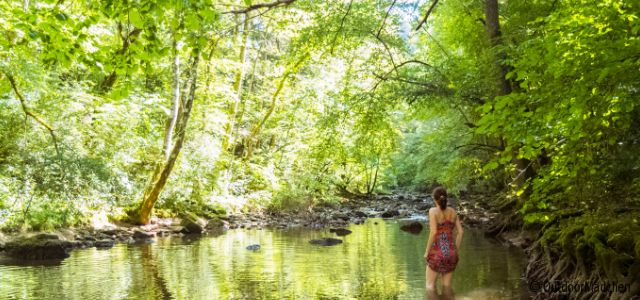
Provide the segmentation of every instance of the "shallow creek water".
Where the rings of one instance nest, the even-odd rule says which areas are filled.
[[[412,220],[394,220],[368,219],[364,225],[349,224],[353,233],[341,238],[345,243],[330,247],[316,246],[307,243],[312,239],[337,236],[327,230],[313,230],[302,227],[276,230],[238,229],[230,230],[219,236],[191,236],[158,238],[156,243],[148,245],[119,244],[108,250],[89,249],[73,251],[70,257],[62,261],[50,261],[32,264],[6,259],[0,260],[0,299],[276,299],[426,299],[425,278],[426,263],[423,257],[428,237],[428,223],[424,220],[425,229],[417,236],[400,230],[400,226]],[[465,229],[459,263],[454,275],[453,289],[456,299],[529,299],[525,280],[521,280],[524,257],[520,250],[506,247],[485,238],[480,230]],[[254,243],[262,247],[254,252],[244,248]],[[442,298],[430,295],[429,300]]]

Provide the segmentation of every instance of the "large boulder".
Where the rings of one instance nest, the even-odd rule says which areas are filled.
[[[324,238],[320,239],[314,239],[308,242],[313,245],[327,246],[331,246],[339,244],[342,244],[343,241],[339,239],[329,238]]]
[[[423,225],[420,223],[416,221],[409,224],[402,226],[401,229],[402,230],[409,233],[419,235],[423,228]]]
[[[204,221],[193,214],[188,213],[184,215],[180,225],[184,227],[182,231],[182,233],[201,233],[203,232],[206,225]]]
[[[73,243],[60,240],[57,235],[45,234],[41,234],[28,238],[20,238],[5,244],[5,250],[9,256],[17,258],[32,260],[53,259],[63,259],[69,257],[69,253],[73,248]]]
[[[215,217],[208,220],[208,221],[205,227],[205,228],[209,230],[222,229],[225,225],[226,221],[224,221],[217,217]]]
[[[345,236],[352,233],[353,232],[349,230],[344,228],[332,228],[331,227],[330,232],[335,233],[339,236]]]

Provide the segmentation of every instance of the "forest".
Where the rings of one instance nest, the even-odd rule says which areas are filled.
[[[326,0],[7,0],[0,2],[0,226],[4,232],[47,231],[90,223],[97,216],[144,225],[157,219],[191,214],[211,218],[247,211],[287,211],[336,204],[351,196],[383,195],[397,189],[426,194],[441,184],[454,196],[489,195],[488,209],[500,213],[489,233],[532,230],[537,234],[532,246],[529,278],[569,277],[580,281],[604,277],[630,284],[640,292],[640,1],[587,0]],[[600,299],[601,294],[587,294],[581,299]]]

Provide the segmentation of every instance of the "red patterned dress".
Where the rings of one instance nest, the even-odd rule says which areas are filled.
[[[427,263],[432,270],[436,272],[445,274],[454,271],[458,262],[458,256],[456,247],[453,238],[453,234],[452,232],[455,225],[451,220],[452,210],[451,209],[448,220],[443,211],[443,217],[445,217],[445,222],[437,224],[437,231],[436,240],[428,254]]]

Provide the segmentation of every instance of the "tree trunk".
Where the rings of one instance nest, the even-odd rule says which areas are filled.
[[[172,85],[173,95],[171,113],[167,121],[164,139],[163,151],[164,153],[164,161],[166,161],[169,157],[171,149],[170,148],[173,131],[178,117],[178,113],[180,101],[180,64],[178,44],[174,37],[174,49],[173,70],[173,87]]]
[[[377,178],[379,167],[379,162],[378,165],[376,167],[375,173],[373,181],[371,188],[371,189],[368,193],[369,195],[373,194],[373,192],[377,183]]]
[[[485,0],[485,12],[487,33],[493,47],[502,45],[502,37],[500,29],[498,0]],[[526,171],[529,164],[527,160],[517,158],[519,151],[519,145],[513,145],[511,154],[512,162],[516,166],[516,170],[512,175],[513,179],[512,186],[513,191],[518,191],[522,189],[527,179],[532,175],[530,170]],[[495,61],[496,79],[498,90],[498,96],[504,96],[510,94],[512,90],[510,83],[506,78],[507,68],[503,62],[507,59],[506,54],[502,51],[495,50]]]
[[[273,112],[275,108],[277,98],[284,86],[284,84],[289,76],[292,72],[297,71],[301,64],[307,59],[309,55],[305,54],[291,69],[287,70],[281,79],[276,91],[272,98],[271,105],[269,109],[263,119],[252,131],[248,140],[249,145],[247,154],[244,160],[248,160],[251,157],[253,148],[253,140],[258,133],[259,133],[261,128]]]
[[[116,81],[117,77],[117,73],[116,68],[117,70],[116,60],[118,56],[125,55],[129,47],[142,32],[142,29],[135,29],[128,33],[126,38],[123,42],[123,45],[121,49],[117,51],[114,55],[114,63],[112,72],[104,78],[102,82],[98,86],[98,90],[105,93],[111,90]]]
[[[177,42],[174,37],[174,56],[172,68],[173,68],[173,84],[172,88],[173,92],[172,109],[165,128],[165,133],[163,147],[163,159],[158,162],[155,168],[145,192],[144,197],[147,198],[153,189],[153,185],[158,180],[162,167],[169,157],[171,152],[171,142],[173,133],[179,113],[180,103],[180,90],[179,51]]]
[[[157,180],[148,196],[144,198],[138,210],[138,218],[137,223],[142,224],[148,224],[149,222],[151,212],[153,208],[168,180],[170,174],[174,166],[183,145],[186,134],[186,126],[189,119],[195,96],[197,77],[197,69],[199,60],[199,56],[194,58],[190,71],[192,79],[188,97],[184,107],[181,122],[185,128],[179,132],[175,144],[165,165]]]
[[[240,50],[239,61],[241,65],[236,75],[234,86],[235,97],[234,102],[229,113],[230,121],[226,124],[225,129],[225,135],[223,139],[222,147],[223,151],[226,151],[229,145],[229,141],[233,130],[237,109],[238,104],[240,99],[240,94],[244,72],[244,66],[246,54],[246,45],[248,40],[249,24],[248,19],[248,13],[245,17],[243,31],[243,39],[242,44]]]
[[[485,5],[486,25],[488,37],[490,40],[493,48],[502,44],[502,37],[500,29],[498,4],[498,0],[486,0]],[[496,58],[494,62],[496,71],[496,79],[498,87],[498,96],[503,96],[511,93],[511,87],[506,78],[507,70],[506,66],[502,63],[506,58],[506,54],[502,51],[495,52]]]

